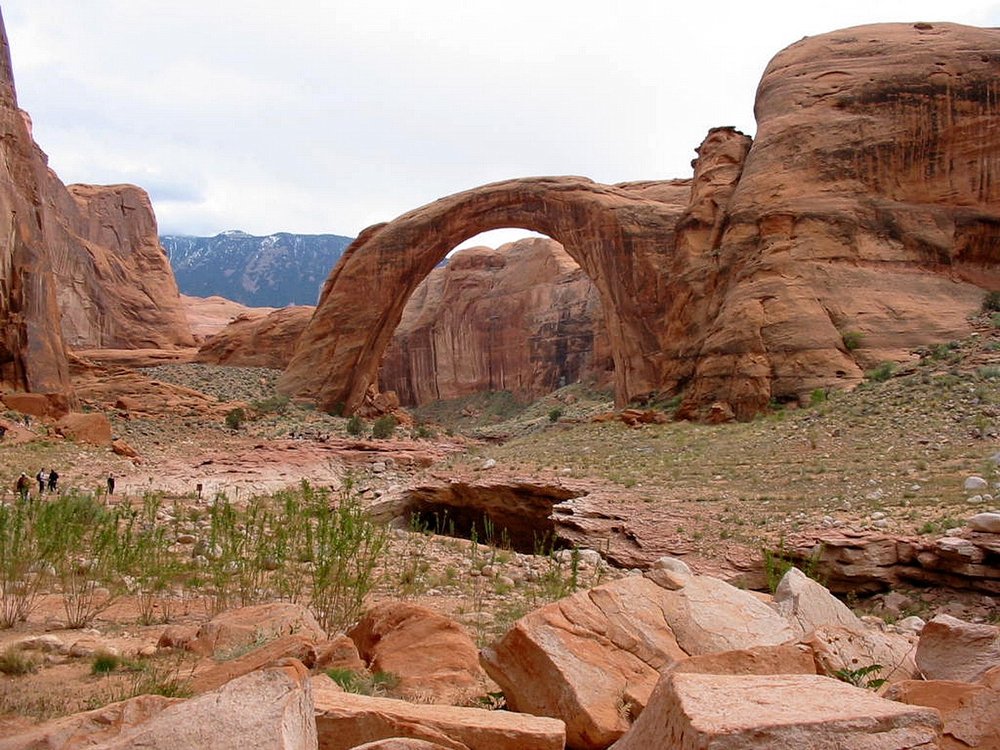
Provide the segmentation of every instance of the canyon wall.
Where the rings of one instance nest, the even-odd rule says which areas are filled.
[[[46,394],[56,412],[71,406],[72,396],[65,348],[118,348],[190,346],[194,344],[168,262],[158,241],[156,223],[148,196],[136,186],[64,186],[47,164],[47,157],[32,139],[30,118],[18,108],[6,32],[0,19],[2,50],[0,57],[0,213],[0,309],[0,379],[4,388]]]
[[[512,180],[458,193],[366,230],[348,249],[324,287],[318,307],[279,383],[284,391],[314,398],[326,409],[342,401],[350,409],[360,405],[411,293],[451,248],[479,232],[509,226],[525,227],[559,240],[598,289],[615,368],[614,381],[618,405],[656,393],[683,393],[682,416],[747,419],[777,401],[803,399],[815,388],[849,387],[861,381],[865,369],[880,361],[905,359],[911,347],[948,340],[970,332],[967,317],[977,311],[985,289],[1000,289],[1000,54],[1000,31],[947,24],[884,24],[854,28],[805,39],[780,52],[765,70],[756,99],[758,130],[754,141],[730,128],[713,129],[699,148],[693,179],[604,186],[576,176]]]
[[[524,399],[533,399],[567,384],[583,380],[600,384],[609,384],[613,366],[596,286],[557,242],[543,238],[529,238],[494,249],[484,247],[465,249],[451,257],[447,266],[433,270],[411,295],[379,371],[380,389],[396,391],[403,405],[416,405],[439,399],[449,399],[484,391],[507,390]]]

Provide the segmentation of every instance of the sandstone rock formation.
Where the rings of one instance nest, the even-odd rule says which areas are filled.
[[[453,246],[481,231],[509,226],[530,228],[560,241],[598,288],[614,362],[617,405],[658,392],[684,393],[681,416],[749,418],[771,402],[806,398],[815,387],[851,387],[878,360],[905,358],[913,346],[955,338],[969,331],[966,316],[978,308],[985,288],[1000,288],[997,267],[1000,183],[1000,104],[993,93],[1000,62],[995,54],[1000,31],[945,24],[888,24],[849,29],[806,39],[780,52],[766,69],[758,91],[756,141],[727,128],[712,130],[699,149],[693,180],[608,186],[573,177],[508,180],[450,196],[361,233],[326,282],[318,307],[280,383],[284,391],[314,398],[326,409],[342,402],[351,410],[360,404],[411,293]]]
[[[412,603],[391,601],[382,603],[368,611],[348,634],[357,646],[360,655],[374,672],[392,673],[398,677],[398,684],[393,690],[394,695],[427,703],[462,704],[485,692],[485,675],[478,663],[478,650],[467,632],[457,623],[437,613]]]
[[[984,623],[969,623],[946,614],[939,614],[929,621],[922,630],[915,656],[916,664],[925,678],[932,680],[956,680],[966,682],[974,682],[980,679],[991,669],[1000,668],[1000,627]]]
[[[167,259],[158,241],[156,223],[147,194],[135,186],[64,186],[47,164],[47,158],[31,137],[29,117],[18,109],[5,29],[2,38],[0,57],[0,126],[2,133],[3,168],[0,172],[0,212],[6,222],[0,251],[0,384],[19,390],[48,394],[59,403],[53,412],[66,411],[71,399],[64,347],[165,347],[194,345]]]
[[[414,405],[490,390],[507,390],[524,399],[536,398],[569,383],[583,379],[593,382],[610,382],[612,366],[609,345],[603,329],[600,301],[593,283],[558,243],[541,237],[510,243],[495,250],[483,247],[466,249],[452,256],[447,266],[433,270],[413,292],[384,357],[379,374],[380,389],[396,391],[403,405]]]
[[[282,369],[290,359],[298,340],[314,311],[312,307],[304,306],[285,307],[265,314],[255,311],[240,315],[222,330],[208,338],[199,349],[196,361],[213,364],[247,367],[264,367]]]
[[[193,652],[205,655],[213,655],[245,649],[262,640],[267,640],[286,635],[301,635],[314,641],[326,640],[326,635],[310,611],[301,605],[284,602],[275,602],[239,608],[222,613],[200,627],[196,636],[186,647]]]
[[[324,750],[348,750],[379,739],[406,738],[425,741],[450,750],[563,750],[566,736],[562,722],[555,719],[474,708],[431,705],[344,693],[326,675],[312,678],[319,749]]]
[[[768,748],[774,750],[796,750],[800,748],[838,748],[854,750],[935,750],[942,725],[936,710],[905,705],[880,698],[869,691],[816,675],[724,675],[671,672],[662,679],[649,705],[630,732],[611,747],[615,750],[641,750],[664,747],[680,750],[693,750],[703,748]]]
[[[0,386],[49,395],[65,410],[71,397],[71,389],[63,339],[57,323],[59,316],[52,264],[46,250],[51,240],[42,218],[47,175],[35,152],[26,120],[18,108],[6,31],[0,18],[0,154],[0,214],[4,225],[0,235]]]

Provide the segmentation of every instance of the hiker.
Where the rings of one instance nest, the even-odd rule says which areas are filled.
[[[115,479],[114,475],[109,473],[107,480],[107,493],[109,497],[114,493],[115,487]]]
[[[27,501],[30,485],[30,481],[25,472],[22,472],[16,483],[16,489],[22,501]]]
[[[57,483],[59,476],[55,469],[50,469],[48,477],[48,491],[51,493],[55,493],[57,490]]]
[[[36,479],[38,483],[38,493],[40,497],[43,494],[45,490],[47,478],[45,474],[44,469],[41,469],[36,475]]]

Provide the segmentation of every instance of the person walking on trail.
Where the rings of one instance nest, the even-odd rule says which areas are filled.
[[[59,476],[55,469],[50,469],[48,477],[48,489],[49,493],[53,493],[57,492],[57,483]]]
[[[22,501],[27,501],[30,485],[30,480],[24,471],[22,472],[19,477],[16,483],[16,489]]]
[[[46,485],[47,476],[45,475],[44,468],[37,473],[35,478],[38,483],[38,494],[41,495],[44,493]]]
[[[115,487],[115,478],[113,474],[109,474],[107,478],[107,493],[109,497],[114,493]]]

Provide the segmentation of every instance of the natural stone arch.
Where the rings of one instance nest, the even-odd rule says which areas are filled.
[[[456,245],[482,232],[507,227],[520,227],[544,234],[560,242],[596,285],[600,294],[615,365],[615,399],[618,406],[656,390],[662,381],[663,353],[655,328],[663,313],[660,293],[663,270],[673,251],[673,227],[690,191],[687,182],[666,184],[675,189],[664,192],[663,183],[606,186],[581,177],[549,177],[506,180],[449,196],[407,213],[391,222],[367,228],[347,250],[325,284],[315,314],[300,339],[294,355],[278,386],[284,392],[314,398],[327,411],[342,403],[350,411],[360,406],[369,385],[375,382],[379,363],[413,290]]]

